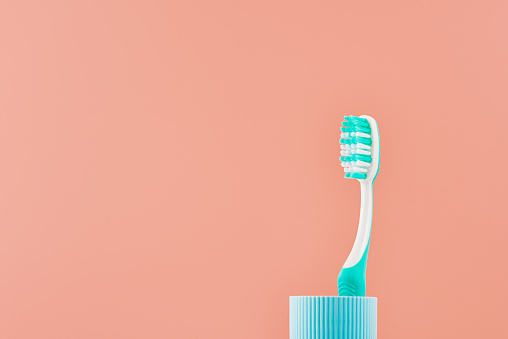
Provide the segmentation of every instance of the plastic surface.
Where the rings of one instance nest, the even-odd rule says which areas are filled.
[[[343,267],[340,272],[338,278],[338,292],[339,296],[365,296],[366,290],[366,268],[368,253],[368,243],[367,247],[363,253],[362,257],[358,263],[351,267]]]
[[[290,298],[290,339],[377,339],[377,298],[371,297],[310,296],[294,296]]]

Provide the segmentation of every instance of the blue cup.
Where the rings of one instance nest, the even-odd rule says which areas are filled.
[[[290,339],[377,339],[377,298],[373,297],[350,297],[328,296],[290,296]]]

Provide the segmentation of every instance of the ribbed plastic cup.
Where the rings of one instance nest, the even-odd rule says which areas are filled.
[[[290,296],[290,339],[377,339],[377,298],[373,297],[350,297],[328,296]]]

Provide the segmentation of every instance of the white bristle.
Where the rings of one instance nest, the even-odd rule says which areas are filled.
[[[367,149],[371,149],[371,146],[365,144],[359,143],[357,144],[356,144],[358,148]]]
[[[349,155],[354,155],[358,154],[365,155],[370,155],[370,152],[365,150],[359,149],[360,150],[343,151],[341,151],[341,153],[343,156],[342,152],[346,152],[348,156]]]
[[[341,143],[341,149],[346,150],[354,150],[358,149],[356,147],[356,145],[342,145]]]
[[[363,173],[367,173],[368,171],[368,169],[361,167],[352,167],[352,169],[354,172]]]
[[[358,161],[355,162],[356,167],[357,166],[366,167],[370,167],[371,165],[370,163],[358,160]]]
[[[361,132],[357,132],[355,133],[357,137],[371,138],[371,136],[372,135]]]

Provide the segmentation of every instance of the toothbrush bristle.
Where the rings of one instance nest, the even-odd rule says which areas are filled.
[[[371,130],[370,125],[366,118],[351,116],[345,116],[341,129],[341,137],[340,141],[341,145],[341,166],[344,167],[345,174],[345,178],[358,179],[366,179],[372,162],[371,151],[372,140],[371,139]]]

